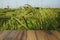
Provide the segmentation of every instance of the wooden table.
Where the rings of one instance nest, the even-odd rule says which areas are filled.
[[[60,31],[55,31],[53,30],[49,31],[37,30],[3,30],[5,31],[0,31],[0,40],[60,40]]]

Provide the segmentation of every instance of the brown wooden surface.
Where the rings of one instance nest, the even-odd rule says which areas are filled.
[[[60,31],[52,31],[54,30],[48,31],[36,30],[27,30],[29,31],[23,30],[3,30],[5,31],[0,31],[0,40],[60,40]]]

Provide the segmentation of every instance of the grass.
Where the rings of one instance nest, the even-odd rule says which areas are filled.
[[[60,8],[35,8],[29,5],[28,5],[21,7],[17,9],[12,9],[6,8],[8,9],[0,9],[0,30],[59,30],[60,29],[59,25],[60,27],[59,23],[60,25],[60,20],[59,22],[60,18]]]

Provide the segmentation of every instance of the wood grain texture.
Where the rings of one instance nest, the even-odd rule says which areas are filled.
[[[5,31],[0,31],[0,40],[60,40],[60,31],[55,31],[57,30],[53,31],[55,30],[48,31],[38,30],[3,30]]]

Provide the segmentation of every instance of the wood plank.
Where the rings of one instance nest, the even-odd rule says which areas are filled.
[[[3,30],[0,30],[0,34],[4,33],[3,32]]]
[[[11,31],[7,30],[8,31],[4,30],[0,35],[0,40],[4,40],[5,37],[11,33]]]
[[[0,40],[60,40],[60,32],[59,32],[55,30],[50,30],[46,31],[40,30],[4,30],[0,31]]]
[[[23,38],[20,40],[26,40],[27,38],[27,31],[25,29],[24,32],[22,35]],[[23,37],[23,35],[24,35],[24,36]]]
[[[9,35],[4,38],[4,40],[14,40],[16,37],[19,31],[15,30],[13,31],[9,34]]]
[[[16,40],[26,40],[26,35],[27,37],[26,33],[27,35],[26,29],[24,32],[23,30],[19,32],[15,39]]]
[[[47,37],[47,36],[43,31],[39,30],[36,31],[37,36],[37,40],[48,40]]]
[[[57,37],[52,34],[52,31],[50,35],[50,33],[49,30],[47,34],[47,32],[45,32],[47,36],[48,40],[59,40]]]
[[[35,31],[31,30],[28,30],[27,33],[27,40],[38,40],[36,38]]]
[[[60,32],[53,30],[55,31],[51,31],[53,34],[55,36],[60,40]]]

